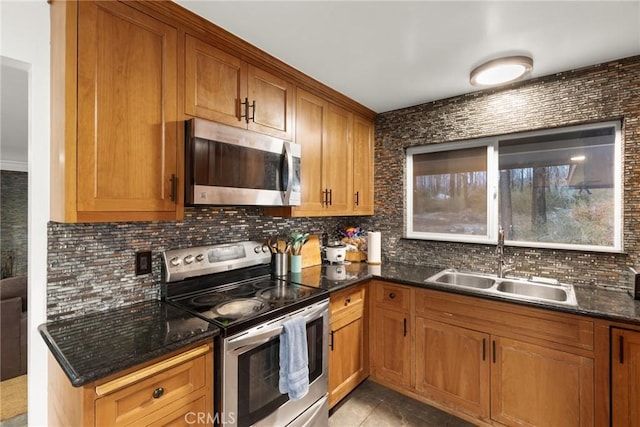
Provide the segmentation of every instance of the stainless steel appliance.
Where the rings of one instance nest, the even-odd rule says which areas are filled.
[[[291,283],[270,275],[271,254],[268,247],[259,242],[239,242],[226,244],[165,251],[163,255],[165,278],[162,291],[165,300],[218,326],[222,332],[216,347],[219,378],[216,378],[216,413],[211,416],[222,425],[235,426],[326,426],[328,422],[327,388],[328,384],[328,294],[326,290]],[[294,400],[279,392],[279,363],[280,335],[285,321],[295,317],[304,317],[306,326],[309,373],[309,391],[302,399]]]
[[[251,131],[220,124],[200,119],[191,119],[186,122],[185,157],[185,203],[189,205],[240,205],[285,206],[299,205],[301,196],[300,181],[300,146],[283,140]]]

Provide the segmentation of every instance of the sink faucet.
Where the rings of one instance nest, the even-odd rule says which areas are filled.
[[[512,262],[506,263],[504,256],[504,229],[500,225],[498,233],[498,242],[496,247],[497,263],[498,261],[497,270],[497,274],[499,278],[504,277],[504,274],[510,271],[515,269],[515,264]]]

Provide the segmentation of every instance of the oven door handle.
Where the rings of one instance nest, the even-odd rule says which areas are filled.
[[[230,339],[227,344],[233,347],[227,350],[227,353],[242,353],[243,348],[251,347],[255,347],[265,343],[282,333],[284,321],[296,315],[303,315],[306,323],[314,321],[322,317],[326,311],[328,316],[328,302],[324,302],[319,304],[312,308],[301,313],[298,313],[293,316],[288,316],[267,329],[259,331],[249,331],[237,338]]]

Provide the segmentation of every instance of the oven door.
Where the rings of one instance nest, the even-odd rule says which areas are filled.
[[[307,425],[325,425],[328,421],[328,411],[313,410],[322,399],[326,399],[328,384],[327,360],[328,356],[328,299],[272,321],[225,339],[223,349],[221,388],[221,414],[227,425],[240,426],[286,426],[302,415],[313,418]],[[281,394],[279,390],[279,359],[280,335],[284,321],[297,316],[304,316],[307,324],[307,336],[309,367],[309,391],[303,398],[294,401],[289,399],[287,394]],[[324,423],[317,423],[318,419],[325,419]]]

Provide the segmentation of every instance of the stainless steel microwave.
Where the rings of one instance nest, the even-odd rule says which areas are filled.
[[[301,150],[299,145],[273,137],[247,130],[220,124],[201,119],[191,119],[186,122],[185,159],[185,205],[223,205],[290,206],[299,205],[301,199],[300,176],[300,162]]]

